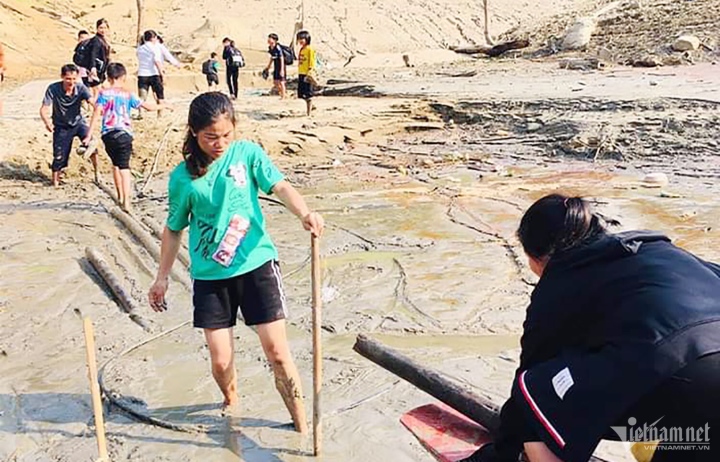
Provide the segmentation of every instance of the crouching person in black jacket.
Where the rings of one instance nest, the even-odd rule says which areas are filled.
[[[500,429],[494,443],[481,448],[467,462],[516,462],[523,451],[530,462],[586,462],[602,438],[626,441],[661,441],[651,461],[720,461],[720,266],[705,261],[677,247],[661,234],[640,231],[612,234],[606,230],[606,224],[581,198],[552,195],[540,199],[524,214],[517,234],[529,259],[530,268],[541,278],[533,292],[523,328],[520,364],[513,383],[511,397],[502,408]]]

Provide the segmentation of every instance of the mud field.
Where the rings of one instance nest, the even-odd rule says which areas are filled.
[[[429,461],[433,460],[397,421],[402,413],[433,399],[351,352],[355,336],[364,332],[500,403],[508,395],[525,308],[534,282],[513,234],[522,212],[533,200],[557,190],[590,196],[602,213],[620,220],[623,228],[650,228],[666,232],[680,245],[710,260],[720,260],[718,129],[720,83],[709,78],[710,65],[675,69],[672,76],[654,76],[642,71],[581,74],[540,66],[512,74],[506,64],[499,64],[457,84],[458,78],[391,75],[373,83],[383,98],[318,98],[318,114],[310,120],[300,117],[300,102],[283,103],[250,91],[238,104],[238,135],[259,141],[329,223],[323,243],[325,461]],[[80,317],[93,317],[104,382],[115,400],[145,416],[178,426],[180,432],[138,422],[115,406],[107,404],[106,423],[112,460],[159,461],[311,461],[312,440],[289,431],[289,420],[253,331],[237,327],[237,353],[243,421],[239,430],[228,429],[219,414],[219,394],[212,379],[202,335],[190,326],[191,298],[184,266],[176,261],[167,314],[152,313],[144,299],[156,270],[155,258],[109,212],[115,206],[103,189],[91,184],[89,167],[74,157],[64,187],[53,191],[47,184],[50,140],[33,114],[46,82],[35,82],[16,88],[6,100],[0,168],[0,367],[0,461],[92,461],[96,453]],[[167,173],[180,159],[179,146],[190,93],[178,89],[169,94],[177,112],[137,123],[136,189],[141,192],[132,218],[150,234],[164,222]],[[289,329],[292,348],[301,372],[308,408],[312,377],[309,238],[295,218],[271,200],[264,200],[268,228],[279,248],[290,309]],[[102,252],[140,309],[133,318],[124,313],[84,256],[88,245]],[[598,453],[613,461],[631,461],[625,446],[605,443]],[[671,182],[666,188],[648,188],[641,180],[649,172],[666,172]],[[104,182],[110,181],[108,159],[102,157]],[[449,71],[444,65],[431,70],[435,74]]]

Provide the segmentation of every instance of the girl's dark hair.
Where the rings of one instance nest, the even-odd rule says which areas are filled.
[[[105,18],[101,18],[96,21],[96,30],[103,24],[104,24],[109,27],[109,23],[108,22]]]
[[[126,75],[127,73],[125,66],[121,63],[113,62],[108,65],[107,70],[107,77],[111,80],[116,80]]]
[[[279,37],[276,33],[272,33],[268,35],[268,39],[269,38],[277,42],[278,40],[279,42]]]
[[[151,30],[146,30],[148,31],[145,31],[142,38],[143,38],[143,43],[148,42],[157,37],[158,37],[157,33],[155,31]]]
[[[557,252],[569,249],[583,244],[606,232],[605,224],[618,225],[617,221],[607,219],[592,211],[589,203],[580,197],[570,197],[558,194],[553,194],[544,197],[534,203],[525,213],[521,220],[517,234],[526,254],[534,258],[540,258],[552,255]]]
[[[298,40],[304,39],[306,44],[309,45],[311,44],[311,37],[309,32],[304,30],[297,32],[296,39],[296,41],[300,41]]]
[[[183,147],[183,156],[188,170],[193,179],[203,176],[206,172],[213,159],[200,148],[196,137],[197,133],[214,123],[218,118],[225,116],[229,118],[232,124],[236,124],[235,112],[231,101],[228,96],[220,92],[207,92],[196,97],[190,104],[188,119],[188,127]]]

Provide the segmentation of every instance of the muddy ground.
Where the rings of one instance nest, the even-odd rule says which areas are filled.
[[[560,71],[553,65],[486,64],[473,77],[450,77],[447,72],[468,72],[469,62],[421,71],[367,71],[367,81],[385,96],[373,98],[319,98],[313,119],[301,117],[302,102],[281,102],[250,89],[237,105],[238,135],[259,141],[329,223],[323,245],[325,461],[433,460],[397,421],[402,413],[433,399],[351,352],[355,334],[367,333],[501,403],[516,365],[518,337],[533,282],[513,234],[523,210],[539,196],[559,190],[592,197],[602,213],[621,220],[623,228],[651,228],[667,232],[678,244],[708,259],[720,261],[718,128],[720,87],[710,65],[674,68],[663,73],[620,69],[597,74]],[[219,416],[219,396],[208,369],[208,353],[200,333],[190,328],[190,295],[180,262],[175,263],[180,276],[171,284],[168,313],[154,314],[143,301],[156,269],[154,258],[107,212],[114,206],[110,197],[90,182],[89,168],[74,156],[64,187],[56,191],[47,186],[50,139],[34,115],[46,82],[32,82],[6,95],[6,117],[0,120],[0,212],[3,224],[0,228],[0,461],[91,461],[96,456],[80,317],[92,316],[106,385],[122,403],[141,413],[202,433],[182,433],[137,422],[114,406],[106,405],[107,427],[112,460],[161,461],[309,461],[313,442],[288,430],[288,419],[253,331],[241,326],[236,331],[243,420],[239,431],[229,431]],[[190,93],[178,89],[170,94],[177,112],[137,122],[137,189],[142,191],[133,218],[156,228],[165,218],[165,185],[168,170],[180,160],[179,144]],[[279,248],[290,305],[290,338],[308,397],[312,384],[309,240],[294,217],[270,201],[264,201],[269,230]],[[88,245],[100,249],[138,305],[148,333],[122,311],[84,257]],[[613,461],[631,461],[625,446],[606,443],[599,453]],[[658,170],[667,173],[671,182],[664,188],[647,188],[642,176]],[[104,182],[110,181],[108,160],[102,157]]]

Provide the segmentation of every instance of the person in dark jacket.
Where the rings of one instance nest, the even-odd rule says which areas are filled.
[[[602,438],[626,441],[661,441],[651,461],[720,461],[720,412],[720,266],[705,261],[673,245],[666,236],[645,230],[613,234],[607,231],[605,219],[592,212],[586,200],[552,194],[532,204],[523,217],[517,233],[527,255],[531,269],[540,277],[531,299],[522,331],[520,364],[513,383],[511,397],[502,408],[500,428],[493,443],[480,448],[467,462],[516,462],[522,451],[531,462],[542,461],[586,462]]]
[[[110,47],[108,42],[110,29],[108,21],[104,19],[99,19],[96,23],[96,35],[92,38],[88,44],[89,48],[89,61],[90,65],[88,69],[88,85],[93,93],[93,101],[97,99],[99,88],[105,80],[107,67],[110,62]]]
[[[223,50],[222,57],[225,61],[226,69],[226,83],[227,83],[230,96],[233,100],[236,100],[238,95],[238,90],[239,70],[242,65],[242,55],[235,45],[234,41],[227,37],[223,39]]]

